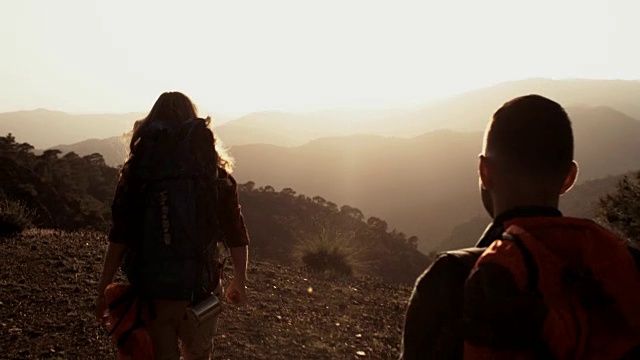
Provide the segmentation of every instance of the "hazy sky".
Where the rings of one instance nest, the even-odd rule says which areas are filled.
[[[392,106],[420,102],[504,81],[531,77],[640,79],[640,51],[638,47],[640,1],[562,1],[473,0],[465,1],[392,1],[318,0],[194,1],[0,0],[0,111],[43,107],[73,112],[113,112],[146,111],[163,90],[183,90],[207,112],[238,113],[271,109],[296,110],[343,106]]]

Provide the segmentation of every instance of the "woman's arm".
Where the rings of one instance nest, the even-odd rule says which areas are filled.
[[[101,278],[98,284],[97,291],[97,295],[95,307],[95,315],[98,321],[105,322],[106,320],[106,315],[107,305],[105,301],[105,290],[112,281],[122,262],[124,250],[127,247],[123,244],[110,242],[105,257]]]
[[[239,204],[237,188],[237,183],[232,176],[224,172],[231,184],[223,186],[219,189],[219,195],[220,209],[217,215],[219,224],[220,224],[225,242],[228,248],[233,262],[234,274],[233,281],[229,285],[226,292],[226,299],[235,304],[243,304],[246,300],[246,292],[245,284],[247,276],[249,236],[244,222],[244,218]]]
[[[245,284],[247,276],[248,252],[248,246],[242,246],[238,247],[232,247],[229,249],[233,263],[234,273],[233,279],[226,292],[226,299],[235,304],[240,305],[246,303],[246,288]]]
[[[98,296],[104,296],[104,291],[109,284],[113,281],[113,279],[121,264],[125,248],[124,244],[110,242],[105,257],[102,274],[97,288]]]

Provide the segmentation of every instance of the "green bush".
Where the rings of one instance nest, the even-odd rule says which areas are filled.
[[[0,237],[4,237],[20,233],[32,226],[32,222],[34,217],[34,213],[26,207],[24,203],[4,198],[0,198]]]
[[[339,275],[351,276],[360,271],[364,265],[362,250],[354,244],[354,235],[351,233],[343,233],[334,231],[322,230],[320,233],[312,237],[300,241],[295,250],[297,256],[305,267],[311,271],[325,273],[331,273]]]

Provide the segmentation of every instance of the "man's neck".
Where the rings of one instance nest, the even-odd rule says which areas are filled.
[[[542,197],[531,197],[533,198],[511,199],[504,201],[494,198],[493,217],[494,218],[506,212],[510,211],[514,209],[523,208],[553,208],[558,209],[559,205],[559,198],[557,197],[549,199],[545,199]]]
[[[552,217],[563,216],[561,212],[556,207],[538,206],[522,206],[520,207],[515,207],[509,210],[500,213],[495,217],[489,227],[485,230],[476,246],[479,247],[486,247],[495,240],[501,237],[504,230],[505,223],[515,218],[541,217]]]

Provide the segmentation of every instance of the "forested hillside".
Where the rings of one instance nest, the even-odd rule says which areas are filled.
[[[319,139],[297,147],[286,147],[264,144],[233,146],[230,150],[239,165],[235,174],[240,182],[254,181],[260,186],[270,185],[277,188],[292,188],[311,196],[319,195],[332,201],[358,207],[366,214],[384,218],[392,226],[420,237],[419,249],[427,253],[436,249],[440,240],[449,236],[456,226],[484,213],[477,195],[477,155],[481,150],[482,132],[462,132],[442,130],[423,134],[410,138],[384,137],[372,135],[356,135]],[[613,108],[580,106],[567,108],[573,123],[575,142],[575,157],[580,165],[579,184],[611,175],[618,175],[640,168],[640,159],[627,155],[640,152],[640,122]],[[111,149],[118,144],[125,150],[122,139],[106,139],[100,147],[87,148],[84,143],[66,148],[85,155],[104,149]],[[123,159],[122,153],[113,153],[110,159]]]
[[[384,220],[373,217],[366,219],[360,210],[346,205],[341,206],[319,197],[310,198],[304,195],[298,195],[290,188],[277,191],[271,186],[255,188],[253,181],[239,185],[240,200],[251,239],[252,255],[289,265],[311,267],[317,270],[336,270],[344,275],[365,275],[378,277],[391,282],[411,282],[428,264],[428,257],[416,250],[418,239],[414,236],[409,236],[395,229],[390,229]],[[31,145],[17,142],[13,136],[0,137],[0,197],[24,203],[28,209],[34,211],[33,224],[37,227],[71,230],[88,229],[106,231],[110,223],[110,207],[118,177],[118,169],[106,165],[102,156],[97,153],[81,157],[72,152],[60,157],[59,150],[48,150],[36,156]]]
[[[33,225],[45,228],[55,228],[68,230],[87,229],[106,230],[110,220],[110,205],[117,180],[118,170],[105,164],[103,157],[99,153],[81,157],[72,152],[61,156],[59,150],[48,150],[40,155],[35,155],[31,145],[17,142],[13,136],[9,135],[0,139],[0,197],[21,201],[34,212]]]
[[[412,282],[428,263],[429,258],[416,250],[418,240],[417,236],[409,236],[395,229],[390,229],[384,220],[374,217],[365,218],[360,210],[347,205],[339,206],[318,196],[311,198],[304,195],[297,195],[293,189],[286,188],[278,192],[270,186],[255,189],[253,181],[240,185],[240,199],[246,219],[247,226],[252,238],[252,248],[261,256],[287,264],[296,264],[307,252],[314,253],[325,249],[330,252],[333,248],[349,259],[350,264],[354,271],[379,277],[392,282]]]

